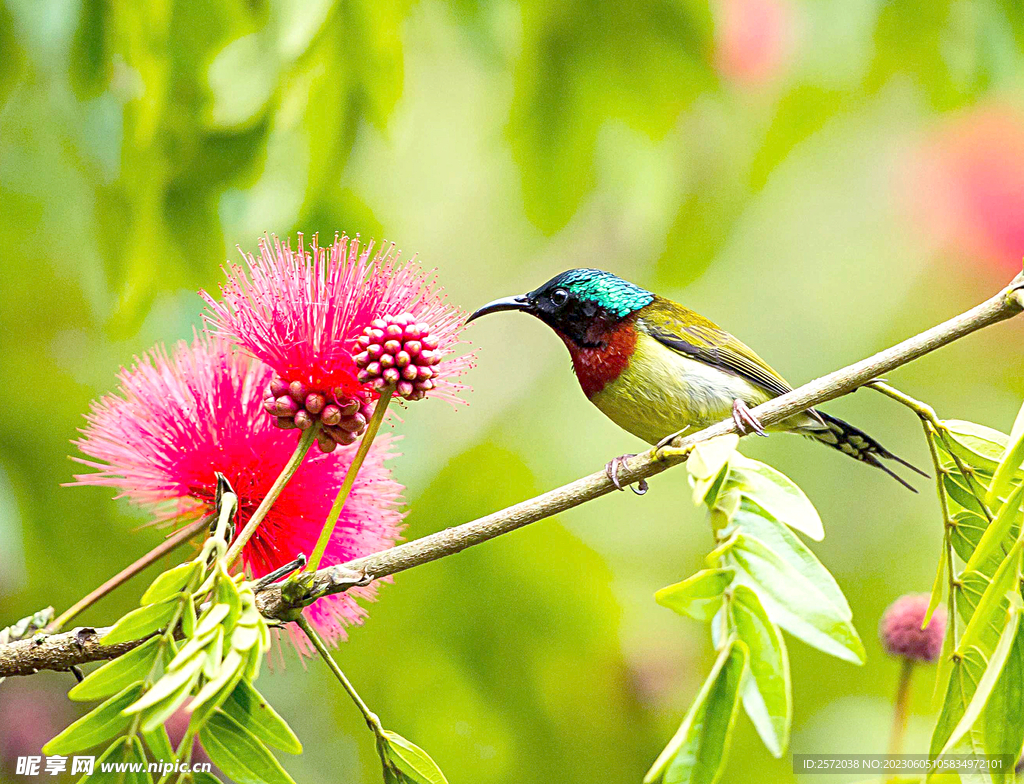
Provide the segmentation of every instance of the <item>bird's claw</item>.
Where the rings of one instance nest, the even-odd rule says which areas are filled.
[[[634,454],[626,454],[617,457],[610,461],[606,466],[606,474],[609,479],[617,490],[621,491],[625,490],[618,477],[618,470],[623,467],[628,459],[635,456]],[[632,484],[630,487],[636,495],[643,495],[648,491],[649,487],[646,479],[641,478],[634,487]]]
[[[744,435],[752,431],[756,434],[763,437],[767,437],[767,433],[759,421],[752,413],[746,403],[742,399],[737,399],[733,401],[732,412],[732,417],[740,433]]]

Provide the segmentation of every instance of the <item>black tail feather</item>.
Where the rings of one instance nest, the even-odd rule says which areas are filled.
[[[916,489],[882,462],[881,459],[892,460],[926,478],[928,474],[885,448],[876,440],[863,431],[840,419],[820,411],[815,411],[827,425],[827,429],[811,431],[804,431],[806,435],[851,457],[874,467],[879,468],[909,490],[916,493]]]

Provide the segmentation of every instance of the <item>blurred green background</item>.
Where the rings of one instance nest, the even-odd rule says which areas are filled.
[[[1019,270],[1024,236],[1024,11],[1016,0],[698,0],[633,2],[317,0],[0,0],[0,374],[7,390],[0,411],[0,626],[50,603],[60,610],[160,540],[143,518],[99,488],[61,488],[75,470],[67,456],[90,399],[113,388],[118,367],[155,342],[185,338],[200,321],[199,287],[217,287],[221,265],[262,235],[344,231],[394,240],[437,271],[454,302],[467,309],[529,288],[574,265],[602,267],[689,305],[739,335],[796,384],[860,358],[987,298]],[[698,570],[712,537],[679,469],[655,479],[646,498],[619,493],[451,558],[399,575],[337,656],[385,723],[428,749],[455,784],[638,782],[684,713],[713,657],[706,629],[654,604],[653,592]],[[586,404],[557,339],[539,322],[512,314],[475,324],[468,334],[479,351],[468,408],[416,405],[407,413],[395,474],[408,488],[408,538],[461,523],[598,469],[609,458],[642,446]],[[883,476],[800,439],[777,436],[743,447],[798,480],[820,511],[828,536],[813,548],[847,592],[870,659],[859,669],[792,642],[795,712],[792,752],[883,751],[897,666],[882,655],[874,631],[883,608],[902,592],[929,589],[941,537],[937,503],[928,483],[914,496]],[[1024,392],[1023,323],[999,325],[891,374],[891,382],[953,416],[1008,430]],[[379,782],[370,734],[323,669],[285,652],[286,665],[260,683],[303,740],[307,752],[284,762],[298,782]],[[51,673],[0,685],[0,779],[14,781],[12,757],[32,751],[80,709],[63,698],[72,676]],[[917,420],[881,396],[864,390],[829,406],[921,466],[929,463]],[[789,759],[773,760],[741,717],[724,780],[796,782]],[[934,717],[929,673],[919,674],[909,744],[922,751]],[[134,605],[141,582],[105,600],[81,619],[100,626]]]

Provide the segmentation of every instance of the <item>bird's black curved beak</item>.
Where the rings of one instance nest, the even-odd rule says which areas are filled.
[[[482,316],[492,313],[503,311],[516,310],[526,312],[533,312],[534,306],[529,297],[525,295],[509,297],[496,300],[485,305],[478,309],[468,317],[466,324]]]

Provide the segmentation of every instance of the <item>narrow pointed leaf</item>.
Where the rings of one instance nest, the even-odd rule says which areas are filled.
[[[194,577],[198,575],[202,565],[196,562],[188,562],[175,567],[159,575],[151,584],[140,599],[140,605],[152,604],[168,598],[178,593],[186,588]]]
[[[395,768],[413,784],[448,784],[446,777],[434,761],[419,747],[396,733],[385,730],[383,734],[387,744],[386,751],[389,760]]]
[[[176,757],[175,751],[170,741],[170,738],[164,725],[160,725],[151,731],[142,733],[146,745],[155,759],[162,761],[173,762]]]
[[[753,500],[773,518],[819,542],[824,536],[823,526],[817,511],[803,492],[791,479],[775,469],[761,462],[744,457],[737,453],[729,461],[729,474],[727,484],[738,489]]]
[[[287,723],[252,685],[248,680],[241,679],[221,709],[243,726],[247,728],[267,745],[291,754],[298,754],[302,752],[302,744]]]
[[[1005,453],[1009,439],[1006,434],[976,423],[959,420],[947,420],[942,423],[949,428],[949,448],[968,465],[984,470],[990,474],[994,472]],[[939,438],[939,443],[945,447],[944,441]]]
[[[142,689],[142,684],[133,684],[104,702],[85,716],[76,721],[44,745],[42,751],[48,755],[62,755],[90,748],[104,742],[124,730],[131,721],[131,717],[124,714],[124,709],[137,699]]]
[[[994,473],[987,498],[990,507],[995,508],[999,504],[999,499],[1007,493],[1019,471],[1024,467],[1024,405],[1022,405],[1013,426],[1007,447]]]
[[[146,769],[146,758],[140,742],[138,738],[125,736],[113,743],[94,764],[93,772],[80,779],[78,784],[141,784],[152,784],[153,780],[151,775]],[[131,764],[136,763],[142,763],[142,770],[132,771],[127,770],[119,774],[103,770],[103,765],[119,763]]]
[[[754,536],[778,554],[826,597],[845,620],[852,620],[852,611],[839,585],[810,549],[785,525],[772,517],[752,499],[744,498],[742,504],[732,518],[733,530]]]
[[[1024,500],[1024,483],[1016,486],[1006,501],[1000,508],[994,520],[986,528],[970,559],[965,567],[965,571],[972,570],[978,571],[987,560],[997,553],[1002,554],[1001,547],[1008,544],[1012,536],[1012,530],[1014,523],[1019,522],[1022,500]]]
[[[159,654],[160,638],[154,637],[132,650],[94,670],[68,692],[69,698],[78,701],[93,701],[106,698],[121,691],[130,685],[146,679],[152,669]]]
[[[729,737],[738,711],[741,687],[748,656],[746,645],[735,640],[723,650],[676,734],[645,777],[643,784],[714,784],[721,776],[727,755]]]
[[[986,752],[991,755],[1005,755],[1015,758],[1024,744],[1024,620],[1018,622],[1012,648],[998,680],[985,705],[983,717],[983,741]],[[996,776],[996,780],[1012,780],[1012,774],[1006,771],[1011,778]]]
[[[294,784],[293,780],[281,766],[264,744],[251,732],[220,710],[214,712],[199,733],[200,742],[213,763],[237,784]]]
[[[960,720],[940,752],[940,756],[949,752],[974,725],[981,715],[1009,657],[1020,622],[1020,612],[1015,611],[1010,614],[1010,619],[1006,624],[998,643],[991,657]]]
[[[738,585],[734,590],[730,607],[737,636],[749,649],[749,677],[744,679],[741,694],[744,708],[769,751],[776,757],[781,757],[788,744],[792,713],[791,683],[787,649],[780,630],[770,620],[755,593],[746,586]]]
[[[727,554],[727,560],[737,566],[735,581],[753,589],[773,622],[779,625],[808,644],[836,657],[859,664],[863,663],[865,655],[863,645],[854,627],[817,588],[792,566],[758,539],[744,534],[737,534],[737,541]]]
[[[727,568],[701,570],[684,581],[661,589],[654,596],[658,603],[680,614],[702,621],[710,621],[722,606],[724,592],[731,582],[734,575],[734,570]]]
[[[129,613],[120,619],[103,638],[102,643],[109,644],[131,641],[146,637],[166,627],[173,617],[178,606],[178,601],[175,596],[158,603],[141,607]]]

